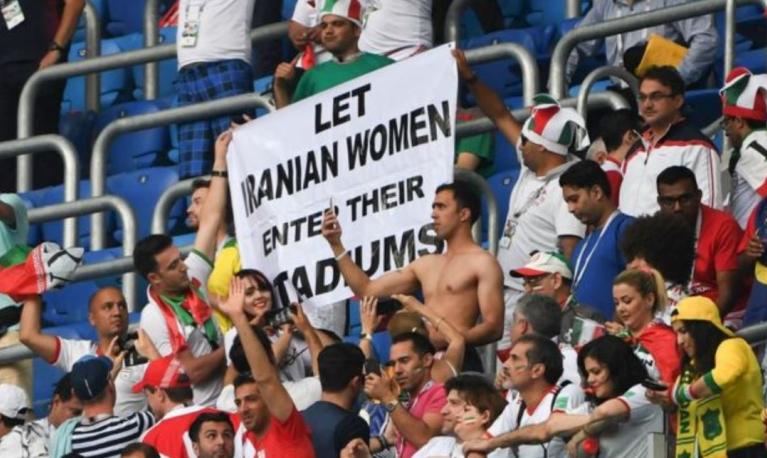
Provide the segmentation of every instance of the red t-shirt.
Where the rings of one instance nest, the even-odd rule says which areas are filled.
[[[623,179],[623,174],[621,170],[621,164],[613,158],[608,156],[605,160],[601,167],[606,173],[611,192],[611,201],[617,208],[619,204],[620,189]]]
[[[311,433],[298,410],[294,407],[286,422],[281,422],[272,416],[265,435],[259,439],[252,432],[246,431],[237,415],[232,414],[232,420],[237,432],[235,438],[235,456],[246,458],[278,458],[282,457],[301,458],[314,458],[315,455],[311,438]]]
[[[681,358],[677,344],[676,334],[672,328],[662,323],[653,322],[645,328],[636,338],[640,345],[646,349],[652,357],[659,374],[662,382],[672,388],[680,372]]]
[[[739,255],[745,252],[748,246],[749,241],[753,238],[756,232],[756,218],[758,206],[754,208],[754,209],[749,217],[746,228],[740,241],[738,246],[737,253]]]
[[[417,419],[421,419],[427,414],[440,414],[447,401],[444,386],[439,383],[429,381],[422,389],[420,393],[412,400],[408,410],[411,415]],[[418,449],[408,442],[407,443],[401,435],[396,447],[400,458],[409,458],[413,456]]]
[[[171,458],[186,458],[195,456],[191,446],[191,441],[187,433],[191,425],[197,417],[199,415],[204,412],[217,412],[216,409],[197,406],[190,406],[176,409],[166,414],[164,418],[146,432],[141,440],[142,442],[152,446],[163,456]]]
[[[714,209],[705,205],[701,205],[701,232],[698,240],[693,279],[693,290],[700,289],[700,294],[710,298],[715,301],[718,297],[718,287],[716,277],[717,272],[737,270],[738,266],[737,256],[743,233],[735,219],[730,215],[722,211]]]

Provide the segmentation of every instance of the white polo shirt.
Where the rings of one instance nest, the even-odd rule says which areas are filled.
[[[511,193],[508,213],[499,245],[497,257],[504,273],[504,285],[519,291],[523,290],[522,279],[512,278],[509,274],[510,270],[522,267],[529,261],[531,251],[558,251],[558,237],[567,236],[584,237],[586,227],[568,211],[558,179],[577,159],[569,155],[568,162],[557,167],[544,176],[538,177],[529,169],[523,166],[519,177]]]
[[[522,400],[517,392],[511,391],[507,397],[508,405],[487,431],[495,437],[523,427],[546,422],[554,410],[563,411],[574,409],[585,401],[584,393],[580,387],[571,383],[562,388],[556,387],[546,394],[537,406],[526,406],[520,418],[520,411],[522,407]],[[556,438],[545,444],[519,445],[516,455],[519,458],[555,458],[566,456],[564,439]],[[508,456],[512,456],[510,449],[505,449]]]
[[[180,0],[178,14],[177,47],[179,69],[192,63],[212,62],[236,59],[251,63],[252,57],[250,33],[255,0]],[[185,27],[189,30],[199,27],[195,46],[183,46],[183,38]]]
[[[432,22],[432,0],[362,0],[366,8],[364,27],[359,40],[359,47],[361,51],[388,56],[397,61],[411,56],[420,48],[431,48],[433,43]]]

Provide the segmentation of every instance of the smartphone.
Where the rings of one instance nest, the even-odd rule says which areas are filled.
[[[668,386],[660,382],[649,378],[642,381],[641,385],[648,389],[654,390],[657,391],[663,391],[668,389]]]
[[[380,298],[376,309],[377,315],[392,315],[398,311],[404,308],[401,302],[391,298]]]
[[[365,375],[370,374],[374,374],[381,375],[381,366],[377,360],[371,358],[366,360],[364,364],[363,371]]]

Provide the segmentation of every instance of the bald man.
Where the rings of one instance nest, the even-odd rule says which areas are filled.
[[[121,291],[114,287],[105,287],[93,294],[89,301],[89,322],[96,329],[97,341],[69,339],[43,333],[41,329],[41,301],[39,296],[31,296],[24,301],[20,325],[20,341],[46,361],[68,373],[76,361],[86,355],[114,355],[120,351],[119,340],[128,333],[128,314],[126,301]],[[146,408],[146,401],[143,393],[133,394],[130,388],[142,378],[146,362],[137,361],[127,357],[115,381],[116,393],[116,403],[113,412],[119,416],[125,416]],[[153,359],[156,352],[151,349],[148,352]],[[147,346],[138,344],[138,349]]]

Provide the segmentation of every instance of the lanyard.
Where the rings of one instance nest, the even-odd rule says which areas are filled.
[[[583,265],[581,265],[581,261],[585,252],[587,247],[587,241],[592,238],[590,235],[584,243],[583,251],[582,249],[576,260],[575,267],[575,277],[573,283],[573,289],[575,289],[582,278],[585,271],[590,262],[591,259],[605,233],[606,233],[610,225],[619,213],[616,209],[609,217],[605,224],[603,226],[597,238],[595,243],[587,255]]]
[[[560,175],[556,173],[545,178],[543,185],[539,187],[536,191],[532,193],[521,207],[516,211],[512,213],[510,210],[509,214],[509,219],[514,221],[518,221],[533,205],[538,198],[542,195],[546,188],[553,178],[554,178]]]

